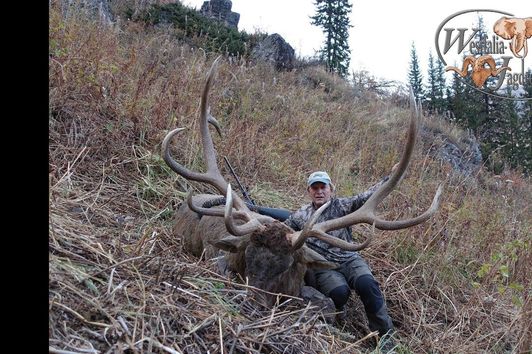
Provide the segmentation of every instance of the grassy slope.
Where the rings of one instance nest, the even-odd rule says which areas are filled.
[[[175,42],[169,30],[147,29],[133,23],[109,31],[74,16],[67,21],[53,8],[50,13],[50,174],[50,346],[63,349],[94,347],[99,350],[137,348],[192,352],[219,351],[220,342],[242,348],[251,347],[275,352],[287,347],[293,350],[336,352],[364,336],[365,324],[349,324],[342,333],[327,325],[305,320],[293,327],[297,313],[251,311],[244,300],[247,290],[216,275],[211,261],[192,259],[181,251],[181,242],[171,235],[172,215],[189,185],[167,168],[159,155],[159,144],[167,131],[179,126],[189,128],[175,143],[176,158],[194,170],[202,167],[196,121],[203,78],[214,57]],[[379,233],[373,245],[363,253],[382,285],[404,352],[513,352],[529,348],[530,318],[531,183],[510,170],[497,177],[483,171],[469,179],[455,175],[448,166],[430,158],[422,144],[417,144],[414,159],[398,190],[385,201],[381,213],[391,219],[411,216],[428,206],[438,183],[446,183],[440,210],[431,222],[407,230]],[[226,155],[260,204],[294,209],[304,201],[304,180],[311,170],[322,169],[330,171],[341,195],[357,194],[386,174],[398,159],[408,119],[408,111],[383,101],[357,98],[345,84],[315,67],[279,74],[268,67],[223,62],[211,96],[212,112],[223,125],[224,139],[214,138],[220,156]],[[278,328],[285,328],[286,338],[269,328],[250,325],[267,319]],[[363,319],[360,303],[353,294],[350,316]],[[365,341],[350,348],[365,351]],[[191,185],[197,190],[205,191],[205,186]]]

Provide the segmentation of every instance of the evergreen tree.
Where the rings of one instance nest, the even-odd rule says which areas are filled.
[[[446,112],[448,109],[447,99],[446,99],[448,91],[445,75],[445,71],[443,63],[438,57],[436,60],[436,83],[437,91],[436,98],[437,96],[436,110],[441,113]]]
[[[489,159],[491,167],[498,172],[506,165],[515,168],[521,166],[525,172],[530,172],[532,168],[532,135],[530,134],[532,117],[523,110],[524,107],[523,102],[505,99],[497,100],[496,109],[491,116],[490,128],[485,139],[485,149],[491,152],[497,151],[496,156]],[[510,86],[506,86],[506,94],[511,95],[512,91]]]
[[[453,113],[454,117],[453,121],[465,128],[467,128],[467,117],[465,113],[466,100],[464,96],[465,89],[465,85],[462,80],[460,76],[455,72],[453,72],[453,78],[449,96],[448,97],[448,104],[450,109]]]
[[[428,85],[426,89],[426,94],[425,98],[427,102],[426,105],[429,111],[433,112],[437,110],[437,104],[438,86],[436,75],[436,68],[434,63],[434,59],[431,52],[429,52],[428,69],[427,75],[428,79]]]
[[[490,120],[489,117],[490,113],[489,106],[490,102],[487,94],[477,90],[470,76],[463,79],[466,84],[463,87],[462,98],[464,102],[463,111],[459,113],[461,117],[460,121],[464,122],[464,127],[472,129],[476,137],[482,139],[485,137],[488,130]]]
[[[412,43],[410,62],[410,69],[408,75],[408,80],[410,87],[412,90],[415,98],[419,100],[423,99],[423,86],[422,84],[423,80],[415,47],[414,43]]]
[[[348,31],[351,26],[349,16],[352,6],[348,0],[315,0],[316,14],[311,17],[313,25],[322,27],[325,37],[324,45],[320,52],[320,58],[325,62],[327,69],[331,72],[335,72],[343,77],[347,76],[350,59],[350,53],[348,41]]]
[[[488,120],[488,113],[485,109],[484,100],[485,94],[475,89],[474,85],[470,77],[462,78],[457,73],[453,73],[453,79],[451,87],[451,93],[452,97],[448,100],[451,109],[454,115],[454,120],[465,129],[470,128],[476,137],[480,138],[484,136],[484,125]]]
[[[528,118],[529,122],[532,120],[532,81],[526,80],[523,86],[525,92],[524,97],[525,98],[529,98],[523,102],[523,110],[525,118]],[[532,77],[532,69],[528,69],[526,73],[525,74],[525,78],[528,77]]]
[[[532,170],[532,81],[525,81],[523,86],[525,93],[523,98],[528,98],[528,100],[516,101],[512,101],[514,105],[515,114],[510,116],[510,131],[512,131],[512,145],[510,151],[509,159],[512,167],[521,166],[528,175]],[[532,77],[532,69],[528,69],[524,76]]]
[[[485,116],[487,123],[490,114],[493,110],[493,107],[491,105],[492,102],[486,93],[481,93],[475,89],[476,93],[475,98],[479,99],[478,104],[483,105],[481,110]],[[476,34],[476,41],[486,40],[488,36],[486,28],[484,24],[483,17],[479,15],[477,19],[477,23],[476,27],[478,31]],[[486,54],[484,50],[485,48],[481,46],[475,54],[477,58],[482,55]],[[496,78],[489,77],[487,81],[486,80],[486,85]],[[484,130],[489,129],[489,126],[482,129]],[[472,85],[471,79],[467,81]],[[478,98],[480,94],[483,97]]]
[[[446,88],[443,63],[438,58],[434,58],[431,51],[429,53],[428,70],[427,74],[428,80],[428,84],[426,88],[426,96],[428,110],[442,114],[446,109],[447,105],[444,96]]]
[[[489,129],[490,123],[490,116],[494,111],[493,101],[487,94],[482,92],[476,88],[469,75],[462,79],[455,74],[453,81],[453,97],[451,100],[452,110],[457,122],[465,128],[471,128],[477,138],[486,142],[484,139],[490,135]],[[487,33],[483,22],[483,18],[479,16],[475,27],[478,31],[475,36],[475,40],[479,41],[487,36]],[[473,53],[464,52],[464,58],[467,55],[472,55]],[[465,83],[462,86],[457,82],[461,80]],[[481,53],[474,53],[477,58]]]
[[[444,105],[444,109],[445,115],[449,117],[450,120],[452,117],[454,122],[454,113],[452,107],[453,98],[452,93],[451,87],[447,86],[445,86],[445,98],[443,103]]]
[[[479,31],[477,32],[475,36],[475,40],[479,42],[482,41],[483,38],[487,38],[487,33],[486,28],[484,24],[483,18],[480,14],[477,19],[477,22],[476,27]],[[477,52],[475,54],[476,56],[480,56],[486,54],[483,47],[479,47],[481,48],[477,48]]]

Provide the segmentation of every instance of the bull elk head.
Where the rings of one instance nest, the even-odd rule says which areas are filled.
[[[448,71],[452,70],[458,73],[461,77],[465,77],[467,75],[469,66],[472,65],[472,72],[471,76],[472,80],[477,87],[482,87],[487,79],[491,76],[495,77],[499,75],[501,71],[506,70],[511,70],[511,68],[507,66],[503,66],[497,69],[495,61],[491,55],[483,55],[476,58],[471,55],[464,58],[463,65],[461,70],[456,67],[452,66],[447,66],[444,71]],[[484,67],[487,63],[488,68]]]
[[[243,277],[247,277],[250,284],[270,292],[298,296],[303,285],[303,279],[307,267],[321,267],[331,268],[336,266],[328,262],[320,255],[304,245],[308,237],[315,237],[346,250],[361,250],[369,245],[371,237],[361,244],[350,243],[331,236],[326,232],[357,224],[366,223],[382,230],[396,230],[410,227],[424,222],[434,214],[438,207],[442,186],[438,188],[430,208],[417,217],[406,220],[394,221],[383,220],[376,215],[376,207],[396,186],[404,174],[412,155],[421,111],[411,95],[411,119],[406,146],[399,165],[387,182],[381,186],[361,208],[350,214],[337,219],[316,223],[319,216],[329,205],[328,203],[319,208],[301,231],[295,231],[286,225],[269,217],[252,212],[241,199],[233,191],[218,169],[215,150],[208,126],[209,122],[216,124],[209,112],[208,100],[218,63],[218,58],[213,64],[208,74],[201,98],[200,113],[200,128],[204,159],[207,166],[207,173],[201,173],[190,170],[173,159],[170,153],[170,140],[184,128],[179,128],[169,132],[164,139],[162,145],[162,154],[165,161],[176,173],[189,180],[206,183],[216,188],[221,195],[188,195],[186,204],[181,205],[177,213],[174,232],[183,238],[185,247],[197,254],[201,254],[203,248],[214,247],[225,251],[223,259],[225,265]],[[214,199],[218,199],[225,195],[225,207],[207,207]],[[210,257],[216,256],[211,249]]]

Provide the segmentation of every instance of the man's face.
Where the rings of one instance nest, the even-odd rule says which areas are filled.
[[[320,207],[324,204],[328,202],[331,197],[332,191],[330,185],[320,182],[316,182],[309,186],[308,191],[310,197],[316,208]]]

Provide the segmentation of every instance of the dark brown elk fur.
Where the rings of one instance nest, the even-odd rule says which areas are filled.
[[[243,280],[247,278],[248,284],[275,294],[285,294],[299,297],[303,283],[304,275],[308,267],[319,268],[329,268],[334,266],[305,246],[294,251],[286,235],[294,232],[289,227],[278,221],[274,221],[266,226],[264,231],[255,231],[249,235],[241,237],[236,237],[228,233],[223,218],[205,215],[201,216],[189,208],[187,203],[183,203],[179,208],[176,214],[173,233],[182,239],[184,250],[198,257],[204,254],[205,259],[212,259],[218,257],[218,263],[220,271],[227,274],[233,272],[238,274]],[[194,203],[200,205],[210,200],[222,197],[214,195],[198,195],[193,197]],[[271,305],[277,298],[273,295],[265,295],[267,304]]]

